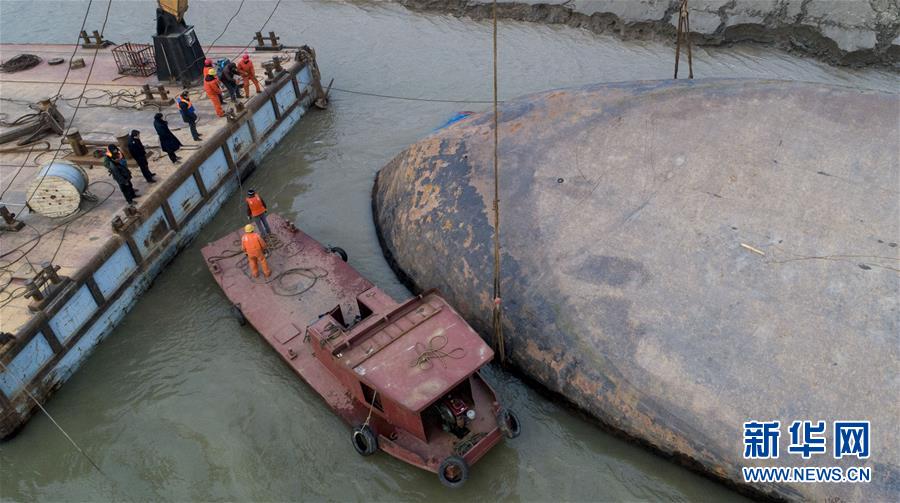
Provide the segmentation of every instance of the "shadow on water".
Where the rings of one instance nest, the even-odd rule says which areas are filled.
[[[469,483],[459,491],[446,491],[433,476],[381,454],[363,460],[352,451],[348,429],[254,332],[231,320],[227,302],[213,282],[199,253],[201,245],[246,222],[241,198],[236,194],[159,278],[134,309],[47,406],[115,484],[98,475],[42,415],[35,417],[15,439],[0,445],[0,498],[14,500],[421,500],[475,499],[545,501],[570,500],[627,500],[684,501],[741,499],[729,490],[603,432],[565,407],[544,398],[512,375],[490,368],[485,372],[505,402],[518,411],[525,428],[522,436],[493,450],[475,466]],[[263,162],[260,170],[244,183],[259,190],[273,211],[282,213],[320,241],[347,249],[351,264],[394,297],[409,295],[383,259],[372,223],[369,194],[375,172],[405,146],[420,139],[461,110],[482,110],[487,105],[388,100],[335,91],[331,109],[306,116]],[[415,97],[484,98],[489,96],[489,25],[445,16],[412,14],[397,6],[366,2],[285,2],[269,26],[290,42],[314,45],[326,80],[335,77],[335,87]],[[519,23],[501,23],[501,87],[504,96],[592,82],[663,78],[670,72],[673,48],[655,43],[628,43],[571,29]],[[759,48],[696,51],[695,72],[699,75],[810,80],[894,90],[897,78],[880,71],[849,71]],[[85,2],[2,2],[0,10],[22,14],[0,16],[1,40],[71,43],[59,33],[76,33]],[[109,38],[118,41],[143,39],[152,27],[153,2],[121,2],[129,7],[112,12]],[[212,40],[237,7],[237,1],[194,1],[188,15],[203,42]],[[222,43],[240,43],[267,16],[274,2],[254,2],[235,20],[241,31],[224,35]],[[41,14],[53,31],[28,30],[15,20],[49,10],[53,15]],[[130,21],[138,15],[149,21],[139,26]],[[99,25],[99,17],[92,15],[87,27]]]

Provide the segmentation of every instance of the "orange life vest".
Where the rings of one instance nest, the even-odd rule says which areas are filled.
[[[267,209],[258,194],[251,197],[245,199],[248,206],[250,210],[251,217],[256,217],[265,213]]]
[[[187,104],[187,107],[188,111],[193,112],[194,110],[191,100],[188,98],[183,97],[179,95],[175,97],[175,100],[178,105],[180,110],[180,104],[183,102]]]
[[[237,63],[237,67],[240,73],[247,77],[255,77],[255,69],[252,60],[243,60],[243,59]]]
[[[256,232],[252,233],[247,233],[242,236],[242,248],[249,257],[259,257],[263,256],[263,251],[267,248],[265,242]]]
[[[204,80],[204,89],[209,97],[212,98],[213,96],[218,97],[223,93],[220,88],[218,79],[214,77],[213,79],[209,80]]]

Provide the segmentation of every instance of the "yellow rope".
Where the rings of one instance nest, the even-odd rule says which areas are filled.
[[[497,2],[494,0],[492,9],[493,15],[493,100],[494,152],[494,199],[493,203],[494,219],[494,268],[493,291],[493,319],[494,335],[501,364],[505,364],[505,347],[502,329],[501,291],[500,225],[499,208],[499,125],[498,92],[497,23]]]

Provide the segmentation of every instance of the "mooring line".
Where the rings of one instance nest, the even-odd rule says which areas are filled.
[[[99,473],[115,488],[123,494],[127,496],[119,487],[113,479],[102,470],[99,466],[78,444],[53,417],[28,389],[27,384],[17,375],[10,371],[6,365],[0,361],[0,366],[6,374],[14,376],[17,381],[21,384],[22,389],[52,423],[81,455],[86,459],[95,470]]]

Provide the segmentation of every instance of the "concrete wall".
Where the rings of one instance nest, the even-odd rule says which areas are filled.
[[[834,64],[845,65],[879,64],[898,68],[900,64],[900,2],[896,0],[688,0],[693,41],[700,44],[717,45],[738,42],[755,42],[769,44],[814,56]],[[504,18],[581,27],[600,33],[611,33],[627,38],[649,39],[663,37],[673,39],[678,20],[679,0],[530,0],[518,1],[500,0],[499,14]],[[480,19],[491,15],[491,0],[398,0],[411,9],[448,12]]]
[[[35,410],[30,394],[42,402],[74,373],[96,346],[122,319],[165,266],[199,231],[216,213],[238,184],[287,133],[305,113],[322,91],[314,56],[310,51],[309,57],[296,62],[287,72],[246,104],[246,112],[211,136],[200,151],[184,161],[181,169],[163,182],[163,186],[142,203],[136,216],[125,216],[123,225],[86,268],[78,271],[71,282],[16,334],[17,346],[2,356],[5,369],[0,375],[0,437],[5,438],[25,423]]]

